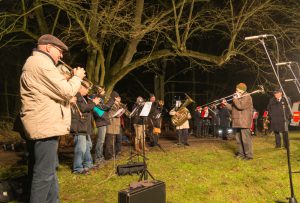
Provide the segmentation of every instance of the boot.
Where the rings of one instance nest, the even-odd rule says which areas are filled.
[[[142,152],[143,149],[143,145],[144,147],[145,152],[146,151],[150,151],[149,150],[146,146],[145,139],[143,144],[143,142],[140,142],[140,149]]]
[[[135,143],[135,151],[139,153],[140,152],[141,152],[140,148],[139,143]]]

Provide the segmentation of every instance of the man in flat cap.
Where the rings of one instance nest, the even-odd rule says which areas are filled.
[[[71,113],[69,101],[78,91],[81,85],[82,80],[85,76],[85,71],[81,68],[77,68],[73,70],[73,76],[68,81],[64,75],[60,73],[56,66],[58,62],[63,56],[63,52],[68,50],[68,47],[59,39],[52,35],[47,34],[41,36],[38,40],[38,44],[37,49],[34,49],[31,56],[27,59],[23,67],[20,82],[20,93],[22,105],[20,115],[28,140],[28,144],[32,147],[29,155],[34,161],[33,165],[28,165],[33,171],[31,185],[30,203],[59,202],[59,190],[56,172],[58,164],[58,158],[57,153],[59,136],[69,134],[71,119]],[[29,169],[29,178],[31,176]]]
[[[241,158],[247,160],[253,159],[253,154],[252,139],[250,129],[251,128],[253,108],[252,97],[246,92],[247,88],[246,83],[239,83],[236,87],[236,93],[234,94],[233,103],[229,105],[225,99],[221,102],[225,105],[225,107],[231,111],[232,127],[236,129],[236,138],[239,148],[237,154],[237,158]]]
[[[269,119],[270,119],[270,128],[273,132],[274,130],[275,138],[275,148],[281,148],[281,138],[280,134],[282,134],[283,142],[285,148],[287,148],[288,140],[288,118],[291,116],[286,99],[282,96],[282,90],[280,89],[276,89],[273,93],[274,97],[271,98],[267,107]]]

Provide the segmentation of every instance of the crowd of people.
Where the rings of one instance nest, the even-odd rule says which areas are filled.
[[[121,102],[121,96],[115,91],[107,94],[104,86],[95,86],[85,79],[85,70],[79,67],[74,69],[71,75],[64,75],[56,66],[63,56],[63,52],[69,49],[61,40],[52,35],[46,34],[39,38],[37,47],[24,64],[20,81],[20,92],[22,104],[20,115],[24,128],[29,155],[29,164],[28,171],[31,185],[30,202],[34,203],[47,202],[59,202],[59,189],[56,171],[58,164],[57,152],[59,141],[59,137],[71,133],[74,139],[73,173],[77,175],[86,175],[92,170],[97,169],[107,163],[107,161],[117,157],[121,153],[122,139],[122,130],[124,126],[124,116],[128,117],[134,129],[134,136],[130,138],[137,153],[147,151],[149,147],[159,146],[159,137],[161,133],[162,113],[167,112],[164,108],[164,102],[156,100],[155,95],[151,94],[148,100],[138,95],[131,111]],[[202,107],[198,105],[192,115],[187,108],[182,106],[181,102],[177,101],[175,106],[167,113],[172,117],[172,121],[175,126],[179,144],[190,146],[188,139],[190,135],[190,125],[193,124],[193,132],[196,137],[220,137],[224,140],[228,140],[228,127],[233,127],[236,132],[236,139],[238,143],[238,151],[236,156],[246,160],[253,159],[253,149],[251,131],[253,120],[253,105],[251,96],[247,91],[247,86],[243,83],[238,83],[231,105],[224,99],[219,106],[214,104]],[[283,134],[284,146],[287,146],[287,129],[286,122],[290,115],[285,106],[287,101],[282,96],[281,90],[276,90],[268,106],[271,129],[275,132],[276,140],[276,147],[281,147],[281,141],[280,134]],[[96,143],[91,140],[92,130],[97,128]],[[96,89],[96,93],[88,95],[93,85]],[[148,136],[149,144],[145,142]],[[91,153],[94,147],[94,154]]]

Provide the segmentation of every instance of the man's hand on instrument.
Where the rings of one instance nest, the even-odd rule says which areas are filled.
[[[73,74],[81,79],[82,79],[87,75],[85,74],[86,72],[83,68],[79,67],[78,67],[74,69],[73,70]]]
[[[70,102],[71,105],[74,105],[77,101],[77,96],[76,98],[75,96],[71,98],[69,102]]]
[[[100,103],[100,98],[99,97],[95,97],[92,101],[97,105],[101,104]]]

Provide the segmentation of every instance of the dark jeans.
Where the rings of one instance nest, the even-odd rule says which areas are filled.
[[[253,152],[252,139],[250,129],[246,129],[242,128],[241,129],[237,129],[236,136],[236,140],[238,144],[238,154],[245,157],[252,158],[253,158]]]
[[[108,160],[114,157],[115,155],[116,150],[115,149],[115,143],[117,135],[115,134],[106,134],[105,140],[105,144],[104,153],[105,160]]]
[[[282,133],[283,143],[285,148],[287,148],[288,138],[288,132],[274,132],[275,136],[275,138],[276,148],[280,148],[281,146],[281,138],[280,134]]]
[[[29,151],[34,153],[33,178],[32,176],[31,191],[30,202],[33,203],[45,203],[43,202],[55,203],[59,202],[59,188],[58,181],[56,173],[56,169],[58,165],[58,158],[57,154],[58,144],[58,137],[52,137],[46,139],[34,140],[30,141],[33,147],[33,151]]]
[[[227,138],[228,140],[228,127],[226,126],[220,126],[220,128],[222,132],[222,139],[226,140]]]
[[[202,122],[201,124],[200,122],[196,124],[196,128],[195,135],[197,137],[201,137],[201,131],[202,127],[201,129],[202,125]]]
[[[188,129],[177,129],[178,141],[178,143],[182,143],[184,144],[188,143]]]
[[[218,127],[219,129],[218,125],[214,124],[212,126],[212,134],[214,137],[218,137]]]
[[[120,134],[118,135],[116,135],[115,148],[115,154],[118,155],[121,151],[122,139],[122,135]]]
[[[208,136],[209,132],[209,127],[210,123],[208,119],[203,119],[202,123],[202,127],[201,131],[202,129],[201,135],[205,137],[206,136]]]
[[[154,134],[153,131],[153,127],[151,127],[148,129],[148,133],[150,140],[150,146],[153,147],[158,145],[158,141],[159,135]]]

